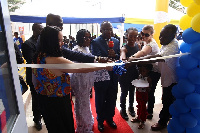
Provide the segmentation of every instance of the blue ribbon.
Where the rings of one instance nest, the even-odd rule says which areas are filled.
[[[121,65],[117,65],[113,66],[113,69],[114,73],[120,75],[120,76],[127,71],[124,67],[125,67],[125,63]],[[121,63],[124,61],[118,60],[120,61],[116,61],[115,63]]]

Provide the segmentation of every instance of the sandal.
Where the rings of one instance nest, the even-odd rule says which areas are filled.
[[[135,118],[130,121],[133,123],[138,123],[142,121],[137,118]]]
[[[145,126],[144,122],[140,122],[139,127],[138,125],[138,129],[143,129]]]

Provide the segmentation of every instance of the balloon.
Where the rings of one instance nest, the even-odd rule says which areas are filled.
[[[177,67],[176,68],[176,75],[178,76],[178,80],[185,78],[189,77],[188,76],[188,70],[185,69],[180,66],[179,66]]]
[[[186,128],[186,133],[200,133],[200,126],[198,125],[193,128]]]
[[[200,68],[196,68],[194,69],[189,72],[188,77],[192,83],[197,84],[199,84],[200,86]]]
[[[197,42],[192,44],[191,47],[191,55],[196,58],[200,60],[200,41]]]
[[[167,129],[168,133],[177,133],[175,131],[171,129],[169,125],[168,124]]]
[[[186,104],[184,99],[176,99],[172,105],[174,106],[175,110],[179,113],[186,113],[190,111],[190,109]]]
[[[183,113],[185,114],[180,114],[179,121],[182,125],[183,126],[186,128],[194,128],[197,124],[198,121],[197,120],[191,113]]]
[[[188,16],[193,17],[197,14],[200,13],[200,5],[198,5],[194,2],[192,3],[188,6],[187,11]]]
[[[184,55],[179,58],[179,63],[182,68],[189,70],[190,69],[197,68],[197,67],[199,64],[198,60],[189,54],[190,55]]]
[[[200,119],[200,109],[191,109],[191,113],[196,117],[199,122]]]
[[[179,116],[180,113],[176,111],[176,110],[173,104],[171,104],[169,108],[169,110],[170,114],[174,117],[172,118],[176,117],[180,117]]]
[[[171,129],[177,133],[184,133],[186,129],[186,128],[181,125],[178,118],[175,118],[171,119],[168,125]]]
[[[200,0],[193,0],[196,4],[200,5]]]
[[[183,53],[187,53],[188,52],[189,53],[190,52],[191,44],[190,44],[183,42],[182,42],[180,46],[180,51]]]
[[[200,41],[200,33],[199,33],[195,31],[191,28],[189,28],[185,30],[182,35],[183,39],[184,42],[190,44],[192,44],[196,42]]]
[[[187,15],[182,16],[179,22],[179,25],[182,30],[186,30],[186,29],[191,27],[191,25],[192,17],[191,17],[186,14]]]
[[[196,85],[195,90],[195,92],[200,94],[200,85]]]
[[[184,99],[185,98],[185,94],[184,96],[182,93],[180,93],[178,89],[178,85],[174,85],[172,89],[172,95],[177,99]]]
[[[193,0],[180,0],[180,2],[183,6],[188,7],[192,2],[193,4]]]
[[[192,19],[191,22],[191,26],[193,30],[199,33],[200,33],[200,13],[196,14]]]
[[[185,97],[185,101],[188,107],[190,107],[192,109],[200,109],[200,94],[196,93],[192,93],[190,94]]]
[[[179,80],[179,81],[177,85],[178,85],[178,91],[184,95],[186,95],[194,92],[195,90],[195,85],[190,82],[190,81],[186,79],[183,79]]]

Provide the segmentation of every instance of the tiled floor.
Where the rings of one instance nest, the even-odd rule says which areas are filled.
[[[162,107],[161,98],[162,93],[162,89],[159,80],[159,82],[156,89],[155,94],[156,98],[155,100],[154,115],[152,120],[147,120],[145,124],[145,128],[143,129],[139,129],[137,128],[138,124],[136,123],[131,123],[130,121],[132,118],[133,117],[129,116],[129,121],[127,121],[127,122],[132,129],[134,133],[167,133],[167,128],[163,129],[164,130],[158,131],[156,132],[151,130],[151,125],[157,122],[159,118],[159,113]],[[31,108],[32,108],[31,104],[29,104],[26,111],[26,117],[28,128],[29,133],[47,133],[47,130],[45,126],[44,121],[42,121],[43,125],[43,129],[41,131],[37,131],[34,127],[34,124],[32,120],[33,118],[32,112]],[[120,87],[119,87],[117,103],[117,107],[120,111],[120,104],[119,100],[120,96]],[[135,101],[134,106],[137,106],[136,105],[137,103]],[[127,98],[127,102],[128,104],[128,100]],[[135,111],[136,111],[136,107],[135,107]],[[128,110],[127,113],[128,115]]]

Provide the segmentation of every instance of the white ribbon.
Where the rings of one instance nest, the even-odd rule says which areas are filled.
[[[170,20],[168,16],[168,13],[167,13],[163,11],[156,11],[154,20],[154,24],[168,22],[170,22]]]
[[[103,67],[112,66],[125,64],[123,62],[121,63],[82,63],[66,64],[17,64],[19,68],[20,67],[24,67],[39,68],[56,69],[75,69],[88,68],[99,67]],[[136,63],[140,62],[160,59],[164,59],[176,57],[179,57],[183,55],[187,55],[191,53],[180,53],[182,54],[178,54],[166,56],[158,57],[147,59],[141,59],[136,61],[132,61],[130,62],[134,62]]]

